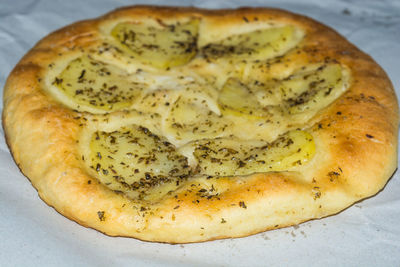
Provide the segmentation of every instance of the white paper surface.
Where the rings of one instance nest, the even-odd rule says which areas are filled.
[[[0,143],[0,266],[146,266],[299,266],[400,266],[400,176],[398,171],[388,183],[384,190],[374,197],[363,201],[334,216],[305,223],[298,226],[266,232],[246,238],[222,240],[196,244],[173,245],[143,242],[133,239],[108,237],[94,230],[85,228],[67,219],[41,201],[30,183],[19,171],[12,159],[4,140],[3,132],[1,128]],[[9,73],[22,56],[40,39],[52,31],[75,21],[98,16],[120,6],[134,4],[190,5],[209,8],[228,8],[242,6],[271,6],[285,9],[312,17],[334,28],[363,50],[368,53],[387,71],[399,96],[400,90],[400,1],[344,1],[323,1],[317,0],[301,1],[263,1],[251,0],[219,1],[215,0],[169,1],[87,1],[69,0],[59,1],[30,0],[16,1],[0,0],[0,88],[2,88]]]

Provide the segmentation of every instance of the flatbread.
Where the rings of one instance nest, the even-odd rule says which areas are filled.
[[[184,243],[245,236],[335,214],[362,199],[373,195],[383,188],[395,170],[397,163],[398,105],[392,85],[384,71],[367,55],[356,48],[333,30],[311,19],[280,10],[265,8],[244,8],[233,10],[209,10],[192,8],[135,6],[116,10],[99,18],[75,23],[46,36],[24,56],[11,73],[4,88],[3,126],[8,144],[17,165],[30,180],[44,201],[66,217],[111,236],[126,236],[148,241]]]

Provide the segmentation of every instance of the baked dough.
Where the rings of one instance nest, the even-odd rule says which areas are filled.
[[[264,8],[243,8],[235,10],[208,10],[193,8],[135,6],[116,10],[97,19],[78,22],[52,33],[37,44],[25,55],[11,73],[4,88],[3,124],[8,145],[19,168],[30,180],[44,201],[66,217],[111,236],[127,236],[149,241],[183,243],[245,236],[335,214],[359,200],[373,195],[383,188],[395,170],[397,162],[398,105],[392,85],[385,73],[370,57],[356,48],[333,30],[311,19],[280,10]]]

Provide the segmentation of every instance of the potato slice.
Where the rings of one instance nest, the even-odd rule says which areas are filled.
[[[246,165],[244,161],[246,153],[254,147],[261,146],[266,143],[259,141],[247,141],[234,138],[217,138],[215,139],[205,139],[199,140],[189,145],[194,147],[193,155],[200,170],[200,174],[214,176],[231,176],[240,174],[240,169]],[[245,174],[249,174],[256,171],[250,171]]]
[[[224,176],[247,175],[258,172],[285,171],[291,170],[297,166],[305,163],[311,159],[315,153],[315,145],[312,135],[306,132],[294,130],[287,133],[281,136],[272,143],[266,143],[262,141],[252,140],[247,141],[243,140],[227,138],[211,139],[206,139],[193,142],[194,150],[193,154],[198,162],[201,174],[215,176]]]
[[[185,96],[180,96],[172,106],[169,113],[166,117],[164,123],[164,130],[166,135],[170,140],[174,140],[174,143],[183,144],[193,140],[205,138],[211,138],[221,136],[225,136],[229,134],[229,127],[233,124],[229,121],[224,120],[218,115],[210,109],[206,99],[198,97],[195,95],[186,94]]]
[[[194,20],[184,24],[170,25],[163,24],[158,27],[127,22],[117,24],[112,30],[111,35],[138,60],[146,64],[149,64],[155,67],[165,69],[176,66],[183,65],[190,61],[196,55],[197,49],[198,21]]]
[[[230,114],[236,116],[245,116],[250,119],[261,119],[266,118],[271,116],[271,113],[268,112],[268,107],[260,105],[257,98],[254,94],[245,84],[241,83],[238,79],[230,78],[224,85],[220,92],[218,99],[221,109],[223,114]]]
[[[165,139],[154,134],[146,128],[135,125],[130,125],[111,132],[98,131],[93,134],[90,144],[90,156],[89,160],[90,168],[94,171],[101,182],[111,189],[123,192],[132,197],[138,197],[143,198],[147,195],[155,194],[161,196],[171,190],[176,188],[181,180],[186,178],[190,172],[190,168],[188,165],[187,158],[177,152],[174,146]]]
[[[327,106],[342,94],[346,89],[347,78],[343,76],[343,72],[342,67],[338,64],[326,64],[328,65],[323,65],[311,72],[299,73],[289,77],[281,82],[280,89],[284,102],[284,106],[289,114],[298,114],[306,111],[311,112],[315,112]]]
[[[78,109],[83,109],[86,111],[101,110],[100,111],[116,111],[131,106],[138,98],[147,85],[144,83],[135,82],[129,79],[128,74],[123,70],[115,66],[104,63],[100,61],[94,60],[86,56],[71,61],[68,65],[54,80],[53,84],[58,87],[62,94],[66,96],[74,102],[79,105]]]
[[[251,150],[246,159],[247,169],[256,169],[260,172],[275,171],[285,171],[290,170],[299,165],[301,165],[309,161],[315,153],[315,143],[311,134],[305,131],[294,130],[285,134],[266,146],[259,147]]]
[[[252,84],[249,88],[253,93],[260,104],[259,106],[252,106],[258,108],[267,106],[271,113],[277,114],[276,110],[295,121],[301,120],[302,121],[307,120],[311,117],[318,111],[326,107],[341,95],[348,88],[348,76],[345,70],[338,64],[323,64],[325,65],[314,66],[305,70],[298,71],[280,80],[271,80],[264,83],[257,82]]]
[[[210,43],[201,48],[202,53],[206,58],[211,59],[226,58],[244,60],[262,60],[278,56],[283,54],[296,45],[300,39],[301,39],[297,30],[293,26],[287,25],[286,26],[263,29],[241,34],[235,34],[214,43]]]

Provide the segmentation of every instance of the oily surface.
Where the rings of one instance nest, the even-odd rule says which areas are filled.
[[[311,121],[304,124],[301,128],[311,130],[316,144],[316,156],[297,172],[269,173],[253,175],[246,177],[209,179],[195,178],[175,191],[177,197],[164,198],[150,204],[126,198],[97,183],[89,183],[90,177],[79,159],[80,155],[76,141],[81,135],[83,122],[76,117],[92,117],[87,114],[76,114],[61,105],[38,88],[41,73],[53,60],[64,47],[49,57],[45,40],[22,61],[9,80],[7,88],[19,88],[6,91],[7,112],[5,119],[6,128],[10,145],[17,163],[21,163],[21,168],[30,178],[43,198],[65,215],[85,224],[114,235],[128,235],[150,240],[173,242],[189,242],[224,237],[245,235],[267,229],[291,224],[336,212],[358,199],[372,194],[381,188],[393,171],[395,159],[395,130],[397,123],[397,108],[391,86],[383,72],[368,58],[343,41],[337,43],[337,35],[319,26],[312,31],[307,26],[310,21],[295,17],[307,31],[307,45],[304,49],[308,63],[316,63],[332,58],[351,69],[352,85],[345,94]],[[96,23],[88,22],[49,37],[48,42],[58,40],[74,52],[97,40],[91,34]],[[243,23],[243,15],[271,18],[290,21],[295,18],[278,11],[262,11],[242,10],[232,14],[232,23]],[[115,113],[110,120],[137,122],[131,114]],[[34,157],[32,151],[38,151],[38,146],[43,153],[40,157],[35,156],[39,164],[35,167],[22,162]],[[146,13],[146,9],[120,11],[120,15],[136,15]],[[48,130],[48,138],[55,142],[43,143],[40,124]],[[317,41],[327,46],[323,54],[314,46]],[[367,156],[372,150],[380,156],[375,161]],[[28,133],[22,129],[34,126],[38,129]],[[26,151],[16,148],[23,142]],[[93,119],[94,124],[100,124],[97,119]],[[199,223],[188,225],[187,221]],[[182,236],[173,236],[180,231]],[[6,116],[11,116],[13,124]],[[382,122],[381,117],[389,118]],[[94,128],[107,126],[95,125]],[[66,175],[67,179],[58,179]]]

